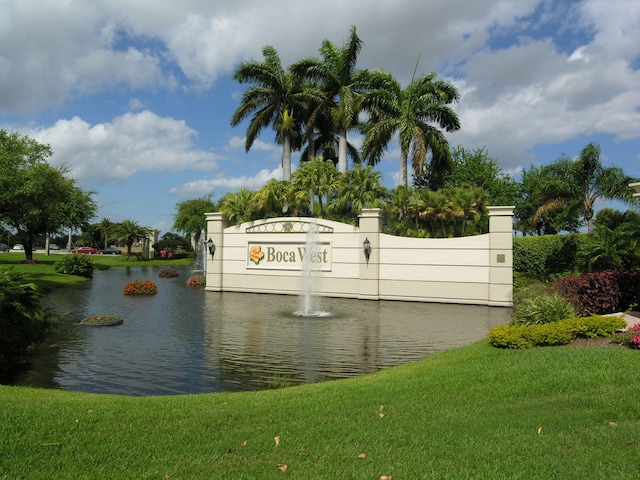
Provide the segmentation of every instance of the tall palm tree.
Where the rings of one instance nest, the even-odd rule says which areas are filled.
[[[263,50],[264,62],[251,61],[241,64],[233,74],[233,78],[241,83],[250,83],[251,85],[243,94],[240,105],[234,113],[231,120],[231,125],[235,126],[253,114],[247,130],[245,144],[246,152],[250,150],[256,138],[265,127],[272,126],[276,132],[276,142],[282,145],[282,156],[283,180],[291,180],[291,151],[300,148],[302,124],[298,116],[304,109],[305,94],[297,77],[283,69],[279,56],[275,48],[271,46],[265,46]]]
[[[104,242],[104,248],[106,249],[113,233],[115,226],[111,220],[105,217],[100,221],[99,228],[101,232]]]
[[[131,255],[131,252],[133,243],[144,237],[148,234],[148,229],[142,226],[136,222],[132,220],[124,220],[119,226],[117,232],[119,236],[125,243],[127,247],[127,255]]]
[[[361,108],[362,96],[368,89],[368,71],[356,69],[357,56],[362,47],[363,43],[357,35],[355,26],[351,26],[348,41],[340,48],[325,38],[319,51],[323,59],[311,58],[305,59],[291,66],[291,71],[298,77],[318,82],[324,95],[316,104],[316,108],[308,114],[307,129],[311,129],[309,134],[313,135],[318,117],[328,110],[337,129],[339,145],[338,152],[338,169],[342,174],[347,172],[347,131],[355,128],[358,124],[358,117]]]
[[[459,118],[449,105],[459,100],[460,96],[455,86],[435,78],[435,73],[415,78],[415,70],[411,83],[403,89],[395,78],[389,72],[375,71],[370,74],[371,89],[365,97],[363,108],[370,113],[370,118],[365,127],[365,139],[363,145],[363,158],[371,165],[377,164],[393,136],[398,132],[401,152],[400,165],[400,185],[408,185],[407,162],[411,151],[413,172],[417,175],[423,170],[427,156],[431,152],[431,170],[439,178],[451,168],[451,155],[448,143],[439,127],[447,131],[454,131],[460,128]],[[436,189],[442,186],[440,181],[436,181],[431,187]]]
[[[587,224],[588,234],[593,231],[594,205],[599,198],[631,201],[634,191],[628,185],[637,180],[626,175],[620,167],[603,167],[600,158],[600,146],[590,142],[581,152],[577,159],[573,160],[565,155],[559,160],[545,168],[547,175],[540,176],[544,181],[536,186],[544,199],[542,204],[538,206],[533,218],[534,223],[545,213],[563,207],[577,209]]]

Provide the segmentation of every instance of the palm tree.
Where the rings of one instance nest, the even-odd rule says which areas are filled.
[[[540,176],[544,181],[537,185],[537,189],[543,198],[543,202],[537,209],[533,218],[534,223],[546,212],[553,211],[563,207],[571,209],[577,209],[586,222],[588,234],[593,231],[594,205],[599,198],[631,201],[634,191],[628,185],[636,180],[626,175],[620,167],[605,167],[601,164],[600,155],[600,146],[590,142],[581,152],[579,156],[575,161],[564,155],[561,159],[545,168],[547,175]]]
[[[101,221],[99,225],[100,230],[104,241],[104,249],[108,248],[108,244],[115,227],[115,226],[110,219],[105,217]]]
[[[383,207],[388,194],[386,188],[381,184],[382,174],[378,171],[374,171],[372,166],[365,167],[357,165],[343,176],[343,184],[337,193],[336,197],[330,204],[331,209],[343,212],[350,216],[359,214],[363,208],[374,207]]]
[[[455,86],[443,81],[435,79],[435,73],[415,78],[415,71],[411,82],[404,90],[389,72],[375,71],[370,74],[371,89],[366,95],[363,108],[370,113],[370,120],[364,128],[363,158],[371,165],[377,164],[393,136],[398,132],[401,152],[400,165],[400,185],[408,185],[407,162],[411,151],[413,172],[418,176],[423,170],[427,156],[431,152],[431,168],[434,178],[431,188],[436,189],[442,186],[442,177],[451,167],[451,155],[448,143],[442,131],[432,123],[447,131],[454,131],[460,129],[460,122],[457,115],[449,105],[459,100],[460,96]]]
[[[261,216],[264,218],[281,216],[283,214],[288,214],[290,208],[293,207],[292,196],[292,187],[291,182],[282,180],[270,179],[262,188],[255,193],[254,199],[256,207],[259,211]]]
[[[318,199],[320,217],[324,218],[324,199],[326,198],[340,187],[342,179],[332,162],[323,159],[320,157],[310,161],[304,162],[294,174],[293,186],[295,195],[298,202],[302,202],[306,199],[308,199],[310,194]]]
[[[308,135],[313,135],[316,122],[321,115],[328,110],[337,130],[339,143],[338,154],[338,168],[341,173],[347,173],[347,131],[357,126],[363,94],[368,88],[368,70],[356,70],[356,61],[363,44],[357,35],[355,25],[350,28],[349,40],[344,46],[338,47],[328,40],[324,40],[320,49],[322,60],[315,58],[307,58],[291,66],[291,70],[297,77],[318,82],[324,96],[316,98],[316,107],[308,116],[307,125]]]
[[[300,84],[297,77],[285,71],[282,66],[278,53],[272,46],[265,46],[263,50],[264,62],[251,61],[241,64],[233,74],[233,78],[241,83],[250,83],[251,85],[243,94],[240,106],[234,113],[231,120],[231,125],[236,126],[245,119],[253,115],[247,129],[245,148],[248,152],[263,128],[271,125],[276,132],[276,142],[282,145],[283,180],[291,180],[291,151],[300,148],[302,123],[299,119],[299,115],[304,109],[305,93]]]
[[[119,226],[117,232],[119,236],[125,243],[127,247],[127,255],[130,257],[133,243],[144,237],[148,234],[148,229],[139,225],[137,222],[130,220],[124,220]]]
[[[236,193],[227,193],[220,201],[220,211],[226,214],[229,221],[232,225],[254,220],[256,212],[257,212],[255,198],[255,193],[245,188],[241,188]]]

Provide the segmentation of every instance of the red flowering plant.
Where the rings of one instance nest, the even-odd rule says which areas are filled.
[[[186,283],[188,287],[194,288],[198,288],[206,285],[206,277],[202,275],[193,275],[188,279]]]
[[[629,347],[633,349],[640,349],[640,323],[634,325],[627,330],[627,333],[630,334]]]
[[[157,286],[154,281],[148,280],[136,280],[129,282],[124,286],[123,293],[126,295],[156,295],[158,292]]]
[[[122,323],[122,319],[116,316],[102,315],[98,315],[96,316],[88,317],[82,320],[81,324],[88,325],[94,325],[117,324]]]
[[[178,271],[174,268],[170,267],[168,268],[164,268],[159,271],[159,277],[164,278],[178,277],[180,275]]]

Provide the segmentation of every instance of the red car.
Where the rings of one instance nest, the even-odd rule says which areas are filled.
[[[99,251],[95,248],[91,247],[78,247],[73,250],[72,253],[89,254],[97,254],[98,252]]]

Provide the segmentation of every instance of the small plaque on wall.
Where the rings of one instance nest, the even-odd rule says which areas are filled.
[[[504,254],[497,254],[497,263],[505,263],[506,261],[506,255]]]

